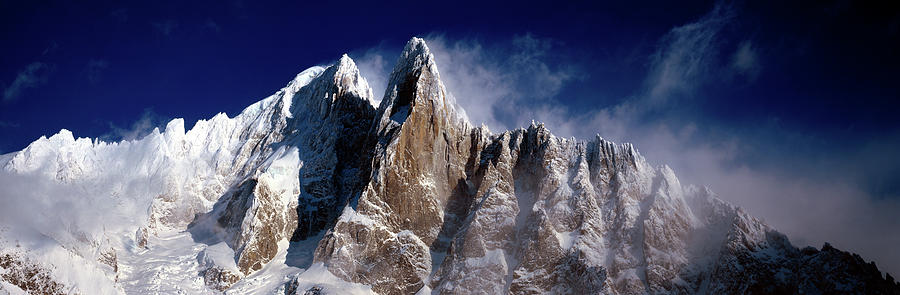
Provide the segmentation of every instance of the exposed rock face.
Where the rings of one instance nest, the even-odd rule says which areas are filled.
[[[555,137],[542,124],[494,135],[484,128],[471,128],[443,86],[432,56],[421,39],[409,41],[393,71],[372,131],[377,137],[370,178],[356,200],[351,199],[338,221],[319,244],[315,260],[325,262],[331,272],[348,280],[371,285],[382,294],[411,294],[425,288],[439,294],[569,294],[602,293],[636,294],[649,293],[765,293],[828,292],[841,290],[879,290],[896,293],[896,285],[866,271],[865,264],[830,252],[819,257],[803,256],[786,238],[746,213],[715,198],[709,190],[681,185],[670,168],[650,166],[630,144],[618,145],[598,137],[588,143]],[[823,280],[823,271],[853,282],[837,286]],[[832,264],[815,261],[847,259],[837,271]]]
[[[22,291],[32,294],[69,294],[66,286],[54,280],[50,274],[50,270],[25,258],[21,254],[13,253],[2,253],[0,256],[0,278],[3,282],[7,282],[17,287]],[[1,285],[0,291],[5,291]]]
[[[109,229],[126,237],[119,245],[72,227],[75,239],[52,238],[74,256],[90,258],[121,292],[123,285],[147,292],[186,292],[180,285],[165,289],[170,274],[187,269],[191,274],[178,283],[199,285],[190,292],[224,291],[244,293],[240,285],[268,286],[263,278],[276,280],[266,293],[327,294],[346,286],[339,279],[371,286],[371,290],[383,294],[630,294],[662,293],[759,294],[834,293],[899,294],[900,285],[860,257],[831,247],[797,249],[783,235],[739,209],[720,200],[708,189],[682,185],[668,166],[650,166],[631,144],[615,144],[598,136],[586,142],[556,137],[541,124],[495,134],[483,127],[472,127],[442,83],[435,59],[422,39],[413,38],[401,53],[379,108],[371,107],[372,91],[347,55],[327,68],[315,67],[301,73],[283,89],[231,118],[221,114],[185,132],[183,120],[177,119],[138,142],[106,143],[77,138],[67,131],[37,141],[21,152],[0,156],[6,172],[34,175],[101,195],[146,212],[141,223]],[[48,275],[40,276],[45,268],[16,256],[0,256],[0,278],[24,290],[53,293],[66,291]],[[140,272],[134,264],[147,254],[160,272]],[[165,242],[156,234],[172,230],[189,240],[184,245],[176,236]],[[177,267],[158,266],[160,258],[177,256]],[[295,273],[312,261],[320,272]],[[148,255],[156,246],[165,247],[161,252]],[[122,285],[119,274],[132,281]],[[295,264],[284,267],[292,254]]]
[[[277,94],[281,99],[266,112],[259,114],[263,120],[258,130],[270,130],[250,137],[272,138],[257,143],[265,152],[249,152],[257,164],[237,186],[225,195],[211,212],[194,222],[195,231],[201,232],[209,228],[226,228],[224,239],[234,251],[241,273],[248,274],[260,269],[278,253],[278,242],[287,239],[300,240],[317,233],[333,222],[339,211],[339,204],[345,203],[353,189],[359,190],[360,174],[369,171],[360,164],[368,165],[365,150],[372,150],[366,146],[371,140],[366,136],[374,114],[374,109],[369,102],[373,94],[351,59],[345,55],[336,63],[315,76],[305,85],[295,87],[291,85]]]
[[[316,260],[329,261],[329,270],[351,280],[371,283],[377,293],[414,293],[423,287],[432,267],[430,248],[438,240],[445,217],[444,208],[450,199],[465,193],[465,166],[471,152],[468,133],[469,127],[456,111],[455,102],[448,95],[440,80],[433,57],[421,39],[415,39],[407,45],[399,62],[392,73],[385,97],[379,108],[374,132],[378,139],[372,164],[372,176],[358,198],[344,212],[333,231],[324,238],[316,252]]]
[[[216,266],[212,266],[201,272],[201,276],[202,276],[206,285],[215,290],[219,291],[223,291],[228,289],[235,283],[241,279],[241,276],[230,271]]]

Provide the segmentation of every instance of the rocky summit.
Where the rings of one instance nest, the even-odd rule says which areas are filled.
[[[900,285],[869,261],[829,246],[798,249],[782,234],[744,211],[723,201],[707,188],[681,184],[672,168],[650,165],[633,145],[612,143],[599,135],[586,141],[556,137],[542,123],[497,133],[471,124],[442,82],[437,63],[423,39],[412,38],[401,53],[379,105],[353,60],[345,55],[331,66],[306,69],[276,93],[250,106],[233,118],[221,113],[186,130],[181,118],[139,140],[112,142],[77,137],[65,129],[48,138],[40,138],[21,151],[0,156],[5,205],[23,207],[21,216],[0,216],[0,290],[13,294],[647,294],[900,294]]]

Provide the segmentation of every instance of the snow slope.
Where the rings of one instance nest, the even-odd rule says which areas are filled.
[[[472,126],[441,81],[437,65],[424,40],[413,37],[403,50],[377,109],[371,88],[346,54],[331,66],[307,68],[276,93],[253,104],[234,117],[219,114],[188,129],[180,118],[138,140],[113,142],[78,137],[66,130],[37,140],[21,151],[0,156],[0,292],[66,294],[454,294],[687,293],[842,293],[897,294],[899,285],[858,256],[829,247],[797,249],[783,235],[739,209],[720,200],[709,189],[681,184],[670,167],[649,165],[633,145],[612,143],[599,136],[583,141],[556,137],[541,124],[499,133]]]
[[[233,259],[235,248],[246,251],[261,229],[258,206],[281,208],[277,217],[286,220],[297,203],[302,162],[298,147],[280,143],[286,138],[297,141],[309,139],[289,133],[285,127],[296,117],[309,116],[308,105],[296,106],[295,101],[310,100],[297,94],[316,79],[342,82],[352,77],[359,80],[336,84],[364,103],[372,96],[349,57],[332,66],[331,76],[325,78],[326,68],[314,67],[304,71],[277,93],[250,106],[232,119],[221,113],[209,120],[200,120],[191,130],[185,131],[183,119],[172,120],[162,132],[158,130],[139,140],[107,143],[96,139],[77,138],[66,129],[48,138],[42,137],[22,151],[2,156],[2,193],[4,205],[0,213],[1,239],[5,244],[0,250],[24,255],[47,267],[56,281],[71,287],[71,291],[90,294],[141,293],[197,294],[214,292],[199,274],[209,267],[218,267],[240,276],[244,275]],[[221,198],[250,180],[276,195],[274,199],[260,200],[255,192],[243,197],[250,200],[245,208],[234,208],[244,221],[238,227],[188,231],[189,226],[212,211]],[[273,241],[284,247],[272,247],[286,253],[288,240],[297,224],[294,218],[293,227],[285,220],[285,233]],[[98,263],[104,251],[112,251],[114,259],[110,264]],[[281,273],[299,273],[302,269],[289,267]],[[22,247],[11,247],[9,243],[17,243]],[[231,245],[221,240],[235,240]]]

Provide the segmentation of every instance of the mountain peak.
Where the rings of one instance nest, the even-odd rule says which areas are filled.
[[[754,293],[826,293],[899,294],[900,285],[859,256],[830,247],[797,249],[780,233],[742,210],[720,199],[706,187],[683,186],[669,166],[650,166],[630,143],[617,144],[598,136],[588,142],[555,137],[542,122],[494,135],[485,127],[471,128],[438,74],[439,47],[433,53],[421,38],[411,38],[397,62],[378,111],[370,105],[371,91],[353,60],[345,54],[328,66],[311,68],[297,75],[286,87],[248,107],[232,119],[223,113],[197,123],[185,133],[183,120],[176,119],[142,139],[110,143],[75,137],[68,129],[40,139],[21,151],[0,156],[0,243],[0,290],[15,288],[34,293],[73,290],[87,294],[203,293],[278,293],[403,294],[432,293],[483,294],[556,293],[616,294],[621,293]]]
[[[386,106],[391,104],[400,105],[407,105],[413,101],[396,101],[398,97],[409,92],[415,88],[422,77],[423,72],[427,72],[429,77],[425,79],[440,82],[440,77],[433,56],[424,40],[420,38],[413,37],[406,45],[393,69],[389,79],[389,84],[382,104]],[[402,98],[413,98],[411,97],[399,97]],[[390,101],[385,101],[390,97]]]
[[[371,102],[373,98],[373,94],[365,78],[362,77],[356,64],[347,54],[344,54],[335,64],[331,66],[334,70],[334,83],[339,87],[339,91],[347,92]]]
[[[429,116],[437,117],[455,125],[468,122],[464,111],[459,108],[454,99],[446,89],[440,78],[440,74],[434,56],[423,39],[414,36],[406,45],[399,58],[389,78],[389,82],[379,108],[382,120],[382,127],[391,122],[403,123],[409,115],[415,112],[430,112]]]
[[[434,62],[434,58],[424,39],[416,37],[412,37],[405,47],[394,70],[406,68],[411,66],[413,69],[425,66],[433,66]]]

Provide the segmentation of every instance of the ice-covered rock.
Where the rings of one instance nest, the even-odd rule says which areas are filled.
[[[320,243],[315,256],[340,278],[373,286],[374,291],[386,294],[410,294],[420,290],[441,294],[650,293],[694,293],[795,292],[801,283],[787,274],[801,272],[795,249],[782,235],[738,209],[721,201],[706,189],[682,185],[668,166],[650,166],[631,144],[615,144],[598,137],[586,142],[555,137],[541,124],[493,135],[484,128],[471,128],[442,85],[436,65],[424,41],[415,38],[408,43],[396,65],[376,117],[377,144],[372,162],[372,174],[357,201],[351,200],[341,217]],[[740,269],[755,269],[750,275]],[[748,279],[724,279],[743,276]]]
[[[497,133],[472,125],[442,83],[435,59],[423,39],[412,38],[401,53],[378,109],[372,108],[373,92],[351,58],[345,55],[332,65],[304,70],[278,92],[247,107],[234,118],[221,113],[186,130],[184,120],[175,119],[141,139],[113,143],[77,137],[67,129],[35,141],[22,151],[0,156],[0,189],[6,208],[0,216],[0,290],[98,294],[132,293],[337,294],[479,294],[824,293],[898,294],[898,283],[858,256],[826,245],[821,249],[794,247],[784,235],[740,209],[721,201],[708,189],[682,184],[670,167],[650,165],[633,145],[613,143],[598,136],[585,141],[555,137],[543,124]]]

